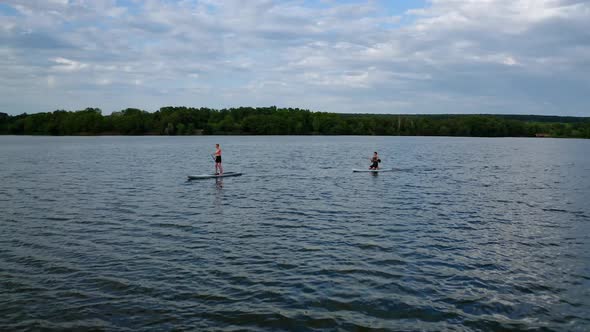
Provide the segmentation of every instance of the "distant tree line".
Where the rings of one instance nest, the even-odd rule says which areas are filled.
[[[295,108],[279,108],[273,107],[244,107],[218,110],[206,108],[174,107],[163,107],[155,112],[148,112],[140,109],[130,108],[104,116],[99,108],[88,108],[77,111],[57,110],[53,112],[15,115],[0,113],[0,134],[23,135],[193,135],[197,134],[214,135],[248,134],[257,135],[378,135],[429,136],[522,137],[546,136],[555,137],[590,138],[590,118],[528,115],[403,115],[347,114],[316,112]]]

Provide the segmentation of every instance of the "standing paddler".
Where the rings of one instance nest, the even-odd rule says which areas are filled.
[[[215,171],[216,175],[223,175],[222,159],[221,156],[222,152],[219,144],[216,144],[216,150],[214,154],[213,153],[215,160]]]

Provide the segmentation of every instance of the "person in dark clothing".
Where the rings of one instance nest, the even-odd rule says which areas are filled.
[[[377,152],[374,152],[373,158],[372,156],[370,159],[372,164],[371,165],[369,168],[371,170],[375,170],[379,169],[379,164],[381,161],[379,157]]]

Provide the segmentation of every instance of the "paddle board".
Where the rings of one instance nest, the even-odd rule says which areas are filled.
[[[243,174],[239,172],[225,172],[221,175],[211,174],[193,175],[189,175],[188,178],[190,180],[204,179],[215,178],[219,178],[236,176],[240,176]]]
[[[373,173],[386,172],[393,171],[393,169],[379,169],[375,170],[363,169],[354,169],[351,171],[356,172],[366,172]]]

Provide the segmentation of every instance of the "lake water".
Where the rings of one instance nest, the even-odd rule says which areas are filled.
[[[258,330],[426,330],[530,330],[581,331],[590,330],[590,140],[391,137],[23,137],[0,136],[0,330]],[[187,182],[186,175],[213,172],[214,142],[222,145],[225,171],[243,171],[242,177]],[[393,167],[396,171],[377,175],[350,172],[352,168],[367,168],[373,151],[379,151],[384,168]]]

